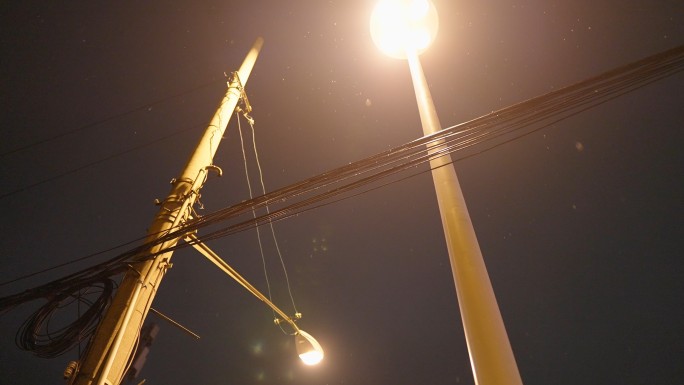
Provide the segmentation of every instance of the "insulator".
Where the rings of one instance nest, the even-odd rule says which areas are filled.
[[[64,380],[68,380],[75,374],[78,367],[78,361],[70,361],[67,365],[63,373],[63,376]]]

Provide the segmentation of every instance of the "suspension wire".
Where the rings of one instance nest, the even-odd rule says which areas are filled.
[[[411,167],[445,153],[462,150],[494,139],[506,141],[506,135],[514,134],[516,130],[526,129],[527,132],[517,136],[524,136],[539,129],[530,126],[546,121],[546,126],[577,113],[577,107],[584,109],[601,104],[620,95],[682,70],[684,47],[679,47],[628,65],[576,84],[495,112],[409,143],[399,147],[289,186],[258,198],[248,204],[261,206],[278,201],[283,201],[304,193],[309,192],[361,173],[424,153],[422,146],[428,146],[428,155],[417,156],[414,160],[391,170],[395,171]],[[228,219],[240,214],[240,206],[236,205],[206,216],[193,225],[202,227],[216,220]],[[283,215],[284,211],[274,214],[258,223],[263,223],[273,217]],[[336,193],[356,184],[354,183],[331,191]],[[437,153],[429,154],[435,147],[440,149]],[[548,118],[558,118],[549,124]],[[288,208],[302,208],[296,204]],[[386,171],[375,176],[387,175]],[[446,143],[434,143],[445,139]],[[363,182],[372,181],[372,179],[363,179]]]
[[[240,107],[236,107],[235,111],[242,151],[246,179],[248,187],[250,199],[251,201],[253,198],[253,194],[249,174],[248,166],[240,120]],[[272,296],[270,282],[267,270],[267,266],[264,252],[260,232],[259,227],[255,227],[256,231],[262,263],[265,279],[267,286],[268,298],[272,303]],[[255,221],[257,217],[256,212],[256,208],[252,208],[252,214]],[[272,310],[274,318],[277,318],[274,310]]]
[[[250,199],[253,199],[253,191],[251,185],[243,136],[241,126],[241,122],[240,111],[250,125],[252,133],[252,139],[254,152],[259,173],[259,177],[262,188],[263,194],[266,193],[264,180],[256,146],[254,126],[254,119],[248,115],[248,111],[243,110],[239,106],[236,111],[239,135],[240,139],[244,165]],[[288,291],[295,313],[294,319],[301,319],[301,314],[297,310],[291,290],[288,274],[283,259],[277,240],[272,222],[270,222],[270,227],[273,240],[279,257],[286,281]],[[273,303],[271,288],[263,246],[259,226],[255,226],[257,235],[264,274],[267,285],[268,295],[269,302]],[[283,327],[276,314],[275,310],[272,309],[273,316],[276,324],[284,334],[289,334]],[[256,209],[252,210],[253,219],[257,220]],[[264,206],[268,215],[271,213],[268,205]]]
[[[25,191],[44,184],[50,182],[54,181],[86,169],[100,164],[113,159],[139,150],[156,144],[175,136],[197,128],[203,127],[204,123],[200,124],[196,124],[160,137],[141,144],[106,156],[76,167],[27,185],[15,189],[4,193],[0,194],[0,199],[2,199]]]
[[[474,132],[481,127],[489,125],[489,121],[495,120],[497,118],[504,117],[509,110],[513,111],[518,108],[522,105],[535,101],[538,99],[542,101],[551,97],[547,94],[529,101],[525,102],[519,104],[484,116],[465,123],[461,125],[452,127],[447,129],[440,133],[445,135],[447,134],[451,136],[466,133],[470,131]],[[406,149],[410,149],[411,145],[420,146],[425,144],[429,144],[429,139],[430,138],[426,137],[410,143],[406,145],[393,149],[388,152],[379,154],[374,157],[368,158],[372,163],[377,162],[372,159],[379,157],[384,158],[394,152],[406,152]],[[674,66],[675,65],[677,64],[676,56],[674,59],[670,58],[671,60],[670,66],[673,66],[670,70],[668,74],[662,71],[659,77],[653,78],[649,81],[647,83],[658,80],[663,77],[668,76],[681,70],[681,63],[679,67]],[[471,135],[470,145],[478,144],[482,137],[484,137],[484,134],[476,136]],[[289,186],[291,191],[296,191],[296,189],[300,187],[299,185],[306,183],[312,182],[313,177],[303,182]],[[321,175],[320,174],[319,178],[338,171],[341,171],[345,168],[343,167]],[[596,88],[590,93],[589,98],[594,97],[599,90]],[[682,49],[679,47],[679,61],[681,61],[681,53]],[[672,52],[666,52],[660,55],[660,56],[668,54],[672,57]],[[464,127],[464,129],[457,131],[455,130],[460,126]],[[453,146],[449,148],[454,151],[459,149]],[[292,196],[300,195],[298,194],[303,192],[301,191],[298,193],[293,193]],[[573,87],[566,87],[567,90],[571,90]],[[312,187],[315,188],[319,188],[322,186],[320,185]],[[640,64],[639,62],[632,64],[632,66]],[[563,91],[562,89],[552,94],[554,94]],[[268,195],[274,195],[274,193],[278,193],[279,191],[274,192]],[[523,123],[529,123],[532,121],[523,121]],[[595,79],[590,79],[589,82],[594,81],[595,83]],[[233,212],[236,216],[240,212]],[[657,55],[649,59],[653,60]],[[236,205],[228,209],[236,208]],[[220,211],[214,214],[221,214]],[[628,92],[631,90],[626,90],[623,92]],[[641,87],[645,84],[643,81]],[[203,218],[207,219],[208,215]],[[541,105],[544,103],[537,103]],[[360,161],[359,164],[364,161]],[[273,199],[270,200],[272,203]],[[606,102],[603,101],[599,103]],[[559,119],[566,118],[563,117]],[[411,155],[410,153],[407,157]],[[480,122],[480,124],[476,123]],[[414,146],[414,150],[416,147]],[[284,198],[281,200],[285,200]],[[538,113],[535,114],[539,115]]]
[[[297,309],[292,292],[288,274],[275,232],[273,222],[269,221],[269,226],[271,231],[272,237],[281,265],[286,281],[288,291],[293,308],[295,312],[295,317],[298,318],[302,316]],[[246,119],[250,125],[252,134],[252,143],[262,189],[262,195],[267,193],[265,186],[262,170],[256,144],[256,135],[254,125],[254,119],[246,115]],[[267,204],[265,207],[267,214],[270,214],[270,208]]]
[[[551,97],[547,94],[529,101],[489,114],[458,126],[451,127],[439,133],[447,137],[462,134],[470,131],[474,132],[481,127],[486,127],[489,123],[497,118],[505,117],[506,113],[509,113],[517,108],[519,109],[521,106],[533,102],[538,102],[539,105],[544,105],[538,101],[548,100]],[[262,204],[265,202],[278,200],[277,197],[278,193],[287,193],[287,188],[292,193],[290,197],[298,195],[306,191],[296,191],[303,184],[313,182],[314,177],[302,182],[289,186],[283,189],[276,191],[266,196],[254,199],[258,202],[247,202],[252,205],[257,204]],[[414,149],[418,146],[429,144],[430,137],[426,137],[418,140],[388,151],[367,159],[372,163],[377,163],[377,160],[372,160],[375,158],[385,158],[395,153],[405,152],[414,144]],[[651,78],[650,80],[642,81],[641,87],[642,86],[677,72],[681,70],[681,63],[679,67],[673,66],[678,63],[677,60],[671,58],[670,69],[669,73],[666,73],[660,70],[660,76]],[[230,217],[231,209],[233,210],[232,214],[237,216],[240,212],[236,210],[239,209],[239,204],[215,213],[220,215],[225,214],[229,214],[228,217]],[[485,134],[474,136],[470,134],[471,138],[468,145],[463,145],[462,148],[468,147],[472,145],[478,144],[482,141]],[[340,168],[323,174],[318,177],[320,179],[325,179],[326,175],[332,174],[336,172],[344,171],[345,167]],[[599,88],[595,88],[590,93],[589,98],[596,97]],[[448,149],[454,151],[460,149],[455,146],[452,146]],[[681,62],[681,46],[678,51],[679,57],[679,62]],[[527,121],[523,121],[523,123],[533,123],[533,120],[529,119]],[[671,57],[673,52],[665,52],[659,56],[661,56],[669,53]],[[321,184],[312,187],[313,189],[320,188]],[[534,110],[532,115],[539,115],[539,113]],[[595,105],[604,103],[606,100],[593,104]],[[459,126],[465,128],[461,130],[456,130]],[[197,223],[197,228],[201,227],[202,223]],[[564,90],[562,89],[551,94],[555,94]],[[620,93],[628,92],[631,90],[627,89]],[[567,87],[567,90],[571,90],[574,87]],[[558,118],[558,120],[563,119],[568,116]],[[209,218],[209,215],[202,218],[205,219]],[[462,139],[462,143],[466,143],[466,141]],[[410,154],[401,159],[403,159],[411,155]],[[360,165],[363,161],[357,162]],[[280,200],[284,200],[286,199],[281,197]],[[361,167],[356,167],[357,171]],[[640,63],[634,63],[633,66]],[[589,81],[594,81],[594,79],[590,79]],[[274,195],[274,199],[270,197]],[[222,218],[215,218],[220,220]],[[501,127],[503,124],[499,124]],[[261,202],[258,201],[261,198]]]
[[[201,84],[197,86],[153,101],[128,110],[111,115],[96,121],[91,122],[45,138],[37,140],[31,143],[19,146],[1,153],[0,157],[2,157],[26,150],[36,146],[56,140],[102,124],[122,118],[137,112],[147,110],[152,107],[177,98],[181,97],[208,87],[218,83],[220,80],[213,80],[213,81]]]
[[[53,302],[69,297],[82,288],[103,285],[106,292],[111,292],[106,283],[109,278],[128,270],[130,264],[150,259],[159,254],[189,246],[185,243],[172,247],[162,247],[158,253],[150,253],[150,247],[175,239],[201,228],[214,225],[276,202],[283,202],[323,188],[327,190],[253,219],[222,227],[201,237],[202,242],[236,233],[328,204],[333,197],[339,200],[363,193],[358,189],[405,170],[411,169],[443,154],[458,153],[457,161],[491,149],[530,134],[585,110],[602,104],[621,95],[684,70],[684,45],[627,65],[575,84],[488,114],[372,156],[209,214],[172,229],[155,241],[142,244],[98,264],[50,282],[16,294],[0,298],[0,314],[31,300],[47,297],[49,307],[44,310],[50,313]],[[30,350],[41,349],[31,343],[31,332],[26,332],[16,340],[25,344]],[[64,338],[56,337],[53,341],[58,351],[62,345]],[[39,322],[42,316],[36,313],[29,322]],[[327,187],[344,182],[336,187]]]

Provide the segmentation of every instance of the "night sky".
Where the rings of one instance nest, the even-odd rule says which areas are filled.
[[[225,91],[224,72],[235,71],[258,35],[266,40],[246,89],[253,108],[257,144],[267,190],[279,188],[421,137],[420,124],[407,63],[383,56],[370,39],[369,16],[375,1],[127,1],[1,2],[0,11],[1,196],[0,283],[142,237],[156,212],[154,198],[164,199]],[[684,376],[684,264],[681,251],[683,206],[684,78],[680,73],[517,140],[455,164],[524,384],[678,384]],[[293,340],[274,325],[271,311],[192,249],[178,251],[153,306],[203,337],[197,341],[151,314],[148,318],[162,326],[141,375],[150,384],[473,384],[473,380],[431,178],[425,164],[412,172],[415,177],[275,223],[275,233],[286,264],[297,309],[304,314],[299,325],[322,343],[327,358],[317,367],[305,367],[296,356]],[[434,0],[441,19],[438,39],[421,58],[442,125],[448,127],[554,90],[684,43],[684,2],[669,0],[498,0],[462,1]],[[77,349],[55,359],[40,359],[15,347],[14,334],[25,318],[41,304],[37,300],[0,316],[0,384],[59,384],[65,364],[79,355]],[[209,213],[249,198],[236,122],[233,118],[215,160],[225,176],[210,179],[202,191],[203,212]],[[210,242],[209,246],[264,292],[266,287],[256,233],[252,230]],[[289,314],[293,312],[274,246],[266,226],[262,234],[274,301]],[[104,260],[105,256],[0,287],[0,296],[10,295]],[[250,153],[252,186],[259,186]]]

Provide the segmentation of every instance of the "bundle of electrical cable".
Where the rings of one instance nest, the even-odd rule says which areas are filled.
[[[17,335],[17,345],[41,356],[50,357],[67,350],[88,336],[97,320],[101,317],[110,301],[103,298],[90,302],[88,310],[70,327],[64,328],[61,334],[44,341],[34,337],[49,315],[64,301],[76,298],[87,287],[97,287],[102,296],[111,297],[115,285],[110,281],[133,265],[169,251],[187,247],[188,243],[176,243],[155,253],[149,251],[152,247],[181,238],[192,232],[202,242],[238,233],[258,226],[287,218],[315,208],[371,191],[430,170],[416,167],[439,157],[450,155],[453,161],[465,159],[535,132],[627,93],[680,72],[684,69],[684,46],[679,46],[575,84],[488,114],[341,167],[191,220],[149,242],[142,238],[129,242],[125,246],[135,243],[140,244],[103,262],[51,282],[0,299],[0,314],[23,303],[43,298],[48,302],[27,321]],[[242,218],[244,214],[266,207],[276,207],[259,216]],[[119,248],[119,247],[77,259],[82,261]],[[35,274],[0,283],[3,286]],[[208,230],[205,234],[198,234],[201,229]]]

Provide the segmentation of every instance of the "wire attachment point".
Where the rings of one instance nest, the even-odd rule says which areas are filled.
[[[236,83],[236,86],[234,86],[240,93],[240,100],[242,107],[238,106],[237,105],[236,110],[241,111],[245,114],[251,113],[252,109],[251,105],[246,94],[244,87],[237,71],[231,73],[230,77],[228,79],[228,87],[231,88],[231,84]]]

